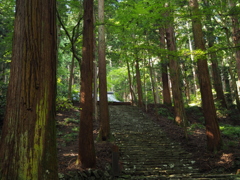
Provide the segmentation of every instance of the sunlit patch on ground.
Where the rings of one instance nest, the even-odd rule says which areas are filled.
[[[57,116],[63,116],[63,114],[59,113],[57,113]]]
[[[64,153],[63,156],[77,156],[77,153]]]
[[[227,154],[225,153],[224,152],[220,158],[219,162],[216,164],[222,165],[229,164],[233,162],[234,158],[232,153]]]
[[[205,135],[205,131],[201,129],[196,129],[194,132],[195,135]]]

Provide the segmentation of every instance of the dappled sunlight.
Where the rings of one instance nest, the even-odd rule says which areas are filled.
[[[86,96],[85,92],[81,92],[80,99],[81,104],[85,104],[86,97],[84,96]]]
[[[232,153],[223,153],[220,158],[220,160],[216,163],[219,165],[224,165],[232,163],[234,159],[234,157]]]
[[[201,129],[197,129],[193,132],[197,135],[205,135],[205,131]]]
[[[99,134],[99,130],[95,129],[94,131],[93,129],[93,134]]]
[[[213,139],[214,139],[214,136],[212,132],[208,131],[207,130],[206,134],[208,138]]]
[[[64,153],[63,156],[68,157],[73,157],[74,155],[74,157],[78,155],[77,153],[71,152],[69,153]]]
[[[178,124],[181,124],[181,118],[178,116],[177,117],[176,115],[175,120]]]

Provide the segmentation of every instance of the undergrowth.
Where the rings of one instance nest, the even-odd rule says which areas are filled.
[[[57,97],[56,100],[56,111],[67,111],[72,109],[76,109],[75,108],[73,104],[69,99],[62,97]]]

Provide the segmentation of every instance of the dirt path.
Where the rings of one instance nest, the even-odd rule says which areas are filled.
[[[110,106],[111,128],[112,133],[115,137],[115,143],[120,147],[120,160],[123,166],[121,175],[119,179],[168,179],[234,179],[234,177],[227,175],[222,175],[200,174],[196,168],[194,168],[194,162],[191,158],[191,154],[189,154],[177,143],[170,140],[156,123],[153,122],[150,117],[137,108],[130,106]]]

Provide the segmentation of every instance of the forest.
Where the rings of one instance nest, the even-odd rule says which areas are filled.
[[[104,172],[106,164],[110,164],[109,174],[124,179],[135,179],[146,178],[146,173],[141,174],[141,178],[134,173],[124,170],[124,163],[117,158],[124,159],[124,149],[116,136],[121,135],[116,124],[122,127],[112,117],[124,123],[128,119],[133,119],[132,126],[141,125],[141,113],[151,116],[144,121],[153,121],[160,126],[168,138],[185,146],[187,152],[192,153],[196,168],[203,172],[233,175],[240,173],[240,98],[240,4],[238,0],[161,0],[19,0],[15,1],[1,0],[0,7],[0,123],[1,129],[0,152],[0,179],[13,179],[20,180],[33,179],[50,180],[75,178],[65,176],[68,171],[60,151],[70,151],[70,144],[74,146],[74,168],[69,170],[85,171],[90,168],[103,171],[102,175],[107,176]],[[110,175],[106,177],[99,177],[100,172],[92,171],[95,179],[110,179]],[[109,94],[114,94],[117,102],[108,99]],[[151,178],[161,179],[159,174]],[[160,175],[169,178],[170,173]],[[177,166],[168,163],[167,167]],[[139,124],[133,120],[139,118]],[[132,131],[121,131],[127,134]],[[123,172],[121,177],[119,171]]]

